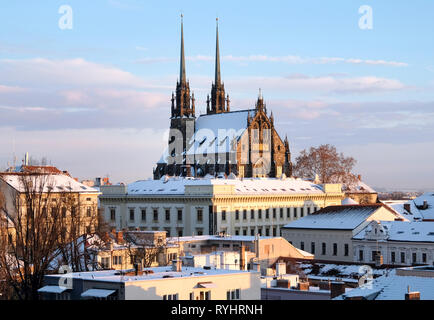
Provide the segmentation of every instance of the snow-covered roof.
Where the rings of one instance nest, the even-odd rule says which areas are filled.
[[[384,221],[378,222],[374,221],[366,227],[353,238],[357,240],[362,240],[366,238],[366,232],[368,232],[372,229],[373,225],[380,223],[383,228],[385,235],[383,237],[389,241],[416,242],[434,242],[434,222],[415,222],[393,221]]]
[[[358,180],[354,183],[353,184],[345,185],[345,187],[343,187],[343,191],[344,191],[347,193],[378,193],[374,189],[362,181],[357,179]]]
[[[424,219],[434,220],[434,192],[427,192],[413,200],[414,203],[417,208],[422,216],[423,220]],[[423,206],[425,201],[426,201],[427,206],[426,210]]]
[[[137,181],[128,185],[128,195],[180,195],[185,194],[185,186],[199,186],[222,185],[234,185],[234,194],[248,194],[252,195],[261,194],[324,194],[322,186],[313,183],[309,181],[291,178],[282,179],[274,178],[250,178],[238,179],[192,178],[173,177],[165,179],[164,177],[159,180],[145,180]]]
[[[405,218],[410,221],[413,221],[422,220],[423,217],[412,200],[406,200],[398,201],[394,200],[396,201],[380,201],[396,212]],[[406,210],[404,205],[407,205],[407,203],[410,207],[410,211]]]
[[[365,221],[381,207],[381,205],[373,204],[371,205],[352,205],[332,206],[326,207],[310,215],[305,216],[284,226],[287,229],[320,229],[343,230],[352,230],[354,229]]]
[[[223,236],[211,235],[201,235],[199,236],[193,236],[173,237],[167,238],[168,243],[169,242],[182,242],[205,241],[217,240],[219,241],[250,242],[255,240],[255,236],[227,235]],[[273,238],[272,237],[260,236],[259,240],[269,239]]]
[[[397,275],[396,269],[393,269],[387,274],[373,280],[373,282],[363,285],[335,298],[337,300],[354,297],[363,297],[369,300],[404,300],[409,287],[411,292],[420,292],[420,300],[434,300],[434,272],[433,273],[433,277],[411,276]]]
[[[348,197],[346,198],[343,200],[342,200],[341,204],[344,205],[355,205],[359,203],[357,202],[351,198]]]
[[[215,152],[220,153],[237,151],[232,147],[236,145],[231,143],[238,140],[247,128],[247,119],[249,112],[254,115],[255,110],[243,110],[241,111],[235,111],[224,113],[206,115],[202,115],[197,118],[195,125],[195,133],[194,142],[187,154],[199,154]]]
[[[170,278],[205,277],[216,275],[218,275],[248,273],[250,271],[222,269],[207,269],[182,266],[182,270],[179,272],[173,271],[171,266],[165,266],[163,267],[145,268],[143,272],[150,271],[153,273],[145,273],[142,275],[126,275],[118,270],[109,270],[99,271],[83,272],[69,273],[68,276],[74,279],[80,279],[93,281],[112,282],[118,282],[125,283],[138,281],[161,280],[170,280]],[[59,277],[59,275],[48,275],[45,277]]]
[[[64,174],[34,174],[30,175],[22,174],[18,174],[1,174],[0,179],[4,180],[8,184],[17,191],[21,192],[25,192],[25,188],[23,183],[22,176],[24,175],[28,181],[32,183],[35,187],[39,187],[43,186],[43,192],[61,193],[66,192],[91,193],[97,193],[99,192],[95,189],[87,186],[77,181],[68,175]]]

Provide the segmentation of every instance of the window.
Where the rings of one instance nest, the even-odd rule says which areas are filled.
[[[91,217],[91,207],[87,207],[87,217]]]
[[[269,209],[267,208],[266,210],[265,219],[269,219]]]
[[[178,294],[170,294],[168,295],[163,295],[163,300],[178,300]]]
[[[417,253],[413,252],[415,253],[412,253],[412,263],[415,264],[417,263]]]
[[[364,259],[363,250],[359,250],[359,261],[363,261]]]
[[[276,208],[273,208],[273,219],[276,219]]]
[[[294,208],[294,219],[297,219],[298,217],[298,208]]]
[[[239,229],[236,229],[235,231],[235,235],[237,235],[238,237],[239,233]]]
[[[315,254],[315,242],[311,242],[311,253],[314,254]]]
[[[290,214],[291,211],[290,208],[287,208],[287,218],[290,218],[291,215]]]
[[[391,252],[391,262],[394,263],[395,263],[396,259],[395,254],[395,252]]]
[[[178,229],[178,237],[182,237],[183,235],[183,230],[182,229]]]
[[[165,209],[165,219],[166,221],[170,221],[170,209]]]
[[[227,296],[227,300],[239,300],[241,299],[241,295],[240,294],[241,290],[240,289],[237,289],[233,290],[228,290],[227,293],[226,298]]]
[[[349,254],[349,246],[350,245],[346,244],[344,246],[344,256],[348,256]]]
[[[182,221],[183,219],[183,213],[181,209],[178,209],[177,212],[177,219],[178,221]]]
[[[110,259],[109,257],[102,257],[101,260],[101,267],[104,269],[108,269],[110,266],[109,267]]]
[[[239,210],[235,210],[235,220],[239,220]]]
[[[112,221],[115,221],[116,214],[116,210],[114,209],[110,209],[110,217]],[[66,207],[62,208],[62,214],[64,218],[66,215],[66,208],[64,208]]]
[[[154,221],[158,221],[158,209],[153,209],[153,219]]]
[[[246,220],[247,218],[247,210],[243,210],[243,220]]]
[[[130,209],[129,212],[130,218],[129,216],[130,220],[130,221],[134,221],[135,220],[134,213],[134,209]]]
[[[326,255],[326,243],[323,242],[322,245],[322,255]]]
[[[189,300],[194,300],[194,294],[192,291],[189,295]]]
[[[122,256],[113,256],[113,265],[121,265],[122,263]]]
[[[301,207],[300,210],[300,217],[304,217],[304,207]]]
[[[275,227],[273,227],[273,237],[276,237],[277,233],[277,228]]]
[[[197,209],[197,220],[198,222],[202,222],[203,220],[203,209]]]
[[[333,246],[333,255],[336,256],[337,254],[337,243],[334,243]]]
[[[197,229],[197,235],[203,235],[203,229]]]
[[[283,219],[283,217],[284,211],[283,213],[284,209],[282,208],[280,208],[280,218]]]
[[[303,250],[304,250],[304,242],[301,242],[300,245],[300,249]]]
[[[243,236],[246,236],[247,234],[247,229],[243,229]]]
[[[258,209],[258,219],[262,219],[262,209]]]
[[[250,211],[251,215],[250,213],[250,219],[253,220],[254,218],[254,209],[251,209]]]
[[[307,214],[308,216],[311,212],[311,208],[309,206],[307,209]]]
[[[146,209],[141,209],[141,219],[142,221],[146,221]]]
[[[222,221],[226,221],[226,211],[224,210],[222,210],[221,217],[222,217]]]
[[[86,226],[86,232],[87,234],[91,234],[91,226]]]
[[[401,252],[401,263],[405,263],[405,252]]]
[[[426,253],[422,253],[422,262],[425,263],[427,262],[427,254]]]
[[[255,231],[254,228],[251,228],[250,231],[250,235],[253,236],[255,235]]]
[[[372,251],[371,254],[371,259],[372,261],[376,261],[377,254],[380,254],[376,251]]]

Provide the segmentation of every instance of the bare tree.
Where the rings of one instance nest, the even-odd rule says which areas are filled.
[[[84,248],[88,239],[85,226],[92,225],[94,217],[85,215],[77,193],[67,189],[62,192],[54,192],[55,188],[51,175],[27,173],[18,175],[20,190],[15,190],[8,196],[9,201],[4,201],[0,208],[4,215],[3,223],[0,229],[8,236],[0,238],[0,252],[5,253],[0,255],[0,269],[4,271],[5,281],[14,291],[17,298],[21,300],[37,300],[39,296],[37,291],[42,285],[44,276],[48,273],[57,271],[58,267],[63,264],[67,264],[74,270],[84,270],[88,264]]]
[[[328,144],[317,147],[311,147],[308,151],[306,150],[301,151],[299,156],[296,158],[296,162],[294,166],[294,175],[300,177],[313,180],[317,174],[321,183],[354,183],[357,179],[351,172],[357,161],[351,157],[345,157],[342,153],[338,153],[335,146],[334,146]]]
[[[161,241],[149,239],[140,236],[140,233],[132,232],[128,232],[125,236],[127,242],[126,245],[128,249],[130,258],[133,264],[138,263],[144,268],[150,267],[157,262],[160,255],[166,252],[166,245],[165,241]]]

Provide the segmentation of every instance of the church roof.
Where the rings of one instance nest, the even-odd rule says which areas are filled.
[[[256,111],[253,109],[249,110],[245,110],[206,115],[202,115],[197,118],[195,126],[195,140],[191,148],[186,153],[190,155],[195,154],[212,153],[216,152],[220,153],[231,152],[235,152],[236,150],[232,148],[232,143],[237,141],[242,135],[247,128],[247,119],[249,112],[253,115]]]

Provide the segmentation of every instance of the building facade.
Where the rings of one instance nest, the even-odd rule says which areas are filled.
[[[315,260],[343,262],[349,262],[366,261],[364,256],[362,260],[355,259],[359,253],[353,245],[353,237],[366,227],[372,220],[393,221],[403,218],[393,210],[381,204],[373,204],[369,205],[351,205],[331,206],[321,210],[312,215],[303,218],[288,224],[283,227],[282,236],[295,246],[310,253],[315,254]]]
[[[381,264],[393,266],[430,265],[434,264],[434,222],[413,222],[391,221],[373,221],[353,237],[354,256],[354,260],[363,263],[375,263],[376,256],[381,256]]]
[[[279,236],[282,227],[290,222],[307,215],[327,206],[340,204],[344,196],[339,185],[317,185],[310,182],[292,178],[280,179],[208,179],[178,178],[174,177],[160,180],[150,180],[138,181],[127,186],[124,185],[101,187],[100,203],[106,220],[109,225],[119,230],[123,229],[160,230],[167,231],[169,236],[214,235],[221,233],[233,235],[255,236],[257,234],[264,236]]]

